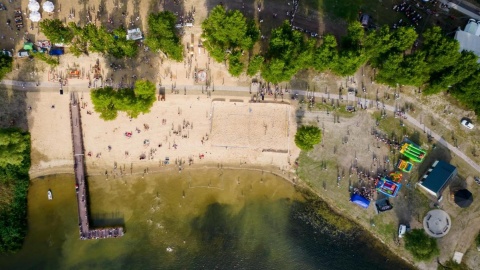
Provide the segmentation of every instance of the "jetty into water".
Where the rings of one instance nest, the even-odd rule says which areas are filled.
[[[80,239],[84,240],[89,239],[99,239],[120,237],[124,235],[123,227],[101,228],[91,229],[89,225],[88,200],[87,184],[85,174],[84,150],[83,143],[83,135],[81,125],[80,103],[76,94],[72,92],[71,97],[70,105],[71,123],[73,146],[75,181],[76,181],[76,190],[78,206],[79,224]]]

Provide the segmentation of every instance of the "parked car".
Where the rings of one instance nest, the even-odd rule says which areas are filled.
[[[401,238],[404,236],[407,231],[407,226],[406,226],[402,224],[401,223],[399,227],[398,225],[398,237]]]
[[[406,233],[410,231],[410,225],[406,224],[408,225],[401,224],[399,225],[398,236],[399,238],[403,238],[403,237]]]
[[[12,53],[8,50],[3,49],[1,52],[3,55],[8,55],[6,56],[12,57]]]
[[[469,120],[465,119],[463,119],[462,121],[461,119],[461,124],[467,128],[469,129],[473,129],[474,127],[474,126]]]
[[[18,57],[22,58],[29,57],[29,55],[28,51],[21,50],[23,51],[19,51],[17,54]]]

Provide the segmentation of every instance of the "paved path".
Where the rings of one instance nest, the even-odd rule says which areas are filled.
[[[57,92],[59,88],[59,83],[42,83],[37,87],[36,83],[25,83],[17,81],[7,80],[2,80],[0,84],[14,86],[15,90],[32,91],[40,91],[40,89],[55,89]],[[479,172],[480,172],[480,166],[477,164],[461,151],[452,145],[439,135],[436,133],[430,130],[429,134],[442,145],[448,149],[453,153],[462,159],[473,168]],[[221,85],[212,87],[208,90],[222,89],[220,91],[248,92],[256,93],[258,89],[252,87],[230,86],[225,86]],[[369,108],[372,104],[379,109],[384,109],[388,111],[395,112],[395,108],[393,106],[362,98],[356,98],[357,101]],[[204,90],[204,86],[198,85],[165,85],[167,94],[173,87],[181,93],[183,91],[199,91]],[[71,80],[69,84],[63,88],[66,90],[79,90],[87,92],[91,90],[88,86],[88,82],[79,80]],[[316,92],[313,95],[318,98],[326,98],[348,100],[353,100],[355,97],[349,96]],[[424,130],[425,126],[416,119],[407,114],[406,115],[406,120],[419,129]],[[313,93],[302,90],[290,89],[289,91],[292,96],[296,94],[302,96]]]

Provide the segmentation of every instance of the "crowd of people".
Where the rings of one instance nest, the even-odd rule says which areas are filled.
[[[124,235],[124,232],[122,227],[118,227],[114,228],[105,228],[89,230],[90,231],[84,232],[80,231],[80,240],[96,239],[115,238],[120,237]]]

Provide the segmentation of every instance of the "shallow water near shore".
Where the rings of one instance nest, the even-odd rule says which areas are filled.
[[[141,177],[127,177],[107,180],[103,177],[89,178],[91,224],[98,226],[110,226],[123,225],[126,230],[125,236],[117,239],[93,240],[85,241],[79,240],[77,210],[73,175],[58,175],[33,180],[29,192],[29,231],[22,250],[18,254],[0,255],[0,269],[214,269],[353,269],[406,269],[410,267],[392,255],[365,234],[335,232],[327,225],[314,228],[306,217],[304,198],[291,184],[276,176],[266,173],[241,170],[187,170],[179,174],[172,172]],[[47,200],[47,189],[52,189],[54,198],[51,202]]]

